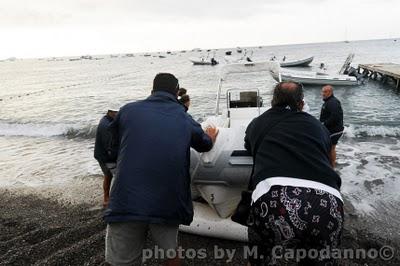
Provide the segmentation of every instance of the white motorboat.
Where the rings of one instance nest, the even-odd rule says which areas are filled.
[[[281,70],[278,72],[273,72],[272,74],[275,80],[289,81],[293,81],[298,82],[303,84],[318,85],[333,85],[350,86],[359,85],[359,82],[356,77],[348,76],[349,75],[331,74],[318,72],[304,71],[293,71]]]
[[[247,227],[237,224],[230,219],[241,197],[241,191],[247,188],[252,165],[252,157],[244,148],[244,142],[245,130],[252,119],[266,111],[268,107],[263,107],[259,89],[227,89],[222,92],[223,84],[227,77],[233,74],[257,72],[264,76],[280,66],[277,62],[263,62],[257,63],[232,64],[222,67],[216,101],[215,115],[210,117],[203,122],[202,126],[213,125],[219,127],[219,134],[213,149],[209,152],[200,154],[192,150],[191,155],[192,194],[194,201],[194,220],[190,226],[181,226],[180,231],[207,236],[240,241],[247,241]],[[202,198],[198,202],[196,198]]]
[[[219,62],[214,59],[213,57],[209,59],[207,58],[202,57],[200,58],[189,58],[189,62],[190,60],[193,64],[194,65],[217,65]]]
[[[303,59],[288,61],[281,61],[280,64],[281,67],[304,67],[309,66],[309,64],[313,61],[314,57],[310,57],[308,58]]]
[[[318,85],[328,85],[351,86],[358,85],[362,83],[358,78],[354,76],[346,75],[347,74],[352,74],[348,71],[352,68],[350,66],[355,54],[349,54],[344,64],[338,73],[339,74],[331,74],[326,72],[324,68],[324,64],[320,65],[321,70],[316,72],[308,71],[297,71],[280,68],[279,71],[273,70],[272,75],[275,80],[289,81],[293,81],[298,82],[303,84]]]

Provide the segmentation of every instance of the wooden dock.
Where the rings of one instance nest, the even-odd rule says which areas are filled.
[[[364,75],[376,80],[378,79],[385,83],[386,82],[390,79],[392,79],[396,85],[396,89],[400,89],[400,64],[388,63],[379,63],[377,64],[360,64],[358,67],[358,72],[363,74]]]

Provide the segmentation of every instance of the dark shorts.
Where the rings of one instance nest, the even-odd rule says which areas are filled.
[[[109,167],[106,166],[108,165],[104,163],[100,163],[99,161],[99,164],[104,175],[105,176],[112,178],[113,176],[111,171]]]
[[[338,141],[341,137],[343,134],[343,132],[339,132],[335,133],[332,133],[330,136],[331,141],[332,145],[337,145]]]
[[[343,226],[343,205],[342,201],[331,194],[324,191],[315,189],[286,186],[272,186],[269,192],[260,197],[251,207],[248,225],[249,243],[252,249],[258,250],[256,255],[249,258],[251,265],[273,265],[278,261],[283,262],[287,260],[292,261],[293,258],[282,257],[281,254],[285,254],[285,251],[299,250],[300,249],[310,252],[310,250],[322,250],[328,248],[337,248],[340,244]],[[324,258],[301,258],[301,262],[305,265],[336,265],[337,263],[335,259],[326,257]],[[294,259],[299,261],[299,257]]]

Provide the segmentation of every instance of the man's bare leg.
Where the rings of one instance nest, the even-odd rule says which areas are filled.
[[[335,168],[336,166],[336,145],[332,145],[330,153],[330,159],[332,168]]]
[[[104,196],[103,201],[103,206],[105,209],[108,205],[109,200],[110,186],[111,182],[111,178],[112,177],[104,175],[103,186],[103,192]]]

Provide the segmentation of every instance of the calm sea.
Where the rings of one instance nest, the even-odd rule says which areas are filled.
[[[34,188],[38,190],[42,187],[66,188],[70,184],[80,182],[84,187],[85,179],[101,183],[100,169],[93,157],[94,137],[97,123],[108,108],[121,106],[128,102],[144,98],[149,94],[154,75],[159,72],[172,72],[179,78],[181,86],[186,88],[192,99],[191,115],[200,120],[213,113],[220,66],[193,66],[187,58],[207,54],[207,52],[189,52],[153,53],[148,56],[136,53],[133,57],[102,55],[94,56],[99,60],[83,60],[71,61],[67,58],[51,59],[32,59],[0,62],[0,187]],[[400,95],[390,86],[371,81],[365,85],[354,87],[335,87],[335,95],[343,104],[346,131],[338,146],[338,168],[343,180],[342,192],[353,204],[358,212],[378,218],[395,211],[399,217],[400,183]],[[267,60],[274,54],[278,59],[286,55],[287,59],[314,56],[313,69],[323,61],[331,72],[337,72],[350,52],[357,54],[352,64],[387,62],[400,63],[400,41],[389,40],[367,41],[246,48],[255,60]],[[241,88],[259,88],[264,98],[264,103],[269,104],[275,82],[266,74],[233,81],[230,86]],[[319,117],[321,104],[320,87],[305,87],[305,96],[313,115]],[[222,61],[226,50],[232,50],[234,56],[239,56],[235,49],[219,49],[216,53],[216,59]]]

